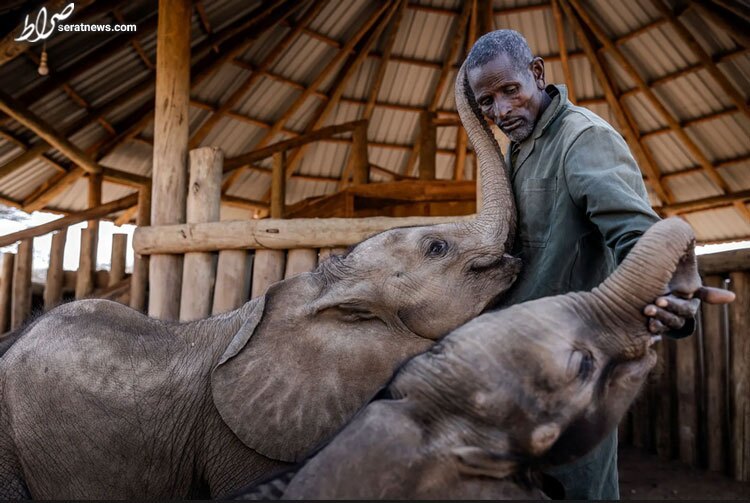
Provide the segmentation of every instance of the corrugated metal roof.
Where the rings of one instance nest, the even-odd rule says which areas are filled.
[[[376,101],[405,108],[376,106],[368,128],[370,162],[401,174],[406,167],[419,123],[418,109],[424,109],[432,101],[442,62],[451,43],[449,37],[463,4],[460,0],[408,0],[436,10],[406,8],[393,47],[393,59],[387,65]],[[231,109],[235,117],[222,117],[200,144],[219,146],[228,158],[249,151],[268,134],[267,126],[276,122],[340,50],[320,38],[328,37],[341,47],[359,30],[381,4],[377,2],[330,0],[302,33],[271,66],[271,72],[297,83],[292,85],[263,75]],[[735,106],[709,73],[701,69],[652,87],[653,92],[678,121],[688,121],[687,133],[711,161],[742,160],[718,169],[733,191],[750,189],[750,119],[742,112],[724,113]],[[647,83],[679,71],[700,61],[668,23],[661,23],[618,46]],[[558,55],[557,30],[549,3],[519,12],[518,7],[539,5],[539,0],[494,0],[495,26],[522,31],[535,54],[547,56],[546,75],[548,83],[565,81]],[[131,44],[124,46],[106,61],[73,78],[68,84],[93,107],[105,106],[122,93],[154,77]],[[679,18],[710,54],[718,57],[735,51],[734,57],[721,59],[718,66],[746,99],[750,96],[750,51],[741,52],[730,36],[688,9]],[[627,35],[661,18],[651,1],[578,0],[612,40]],[[360,118],[382,60],[370,56],[354,73],[343,92],[344,101],[332,107],[320,126],[351,121]],[[98,33],[63,33],[49,39],[47,46],[52,69],[58,72],[81,64],[112,37]],[[296,172],[325,177],[338,177],[349,158],[350,146],[342,141],[321,141],[308,146]],[[675,133],[647,134],[642,140],[656,160],[658,171],[668,175],[699,165]],[[192,89],[191,98],[210,106],[220,106],[252,73],[238,65],[227,64]],[[565,33],[576,98],[601,100],[604,92],[567,21]],[[23,199],[57,172],[50,164],[38,159],[0,181],[0,196]],[[30,109],[61,130],[87,113],[60,88],[33,103]],[[105,166],[146,176],[151,172],[152,147],[143,141],[126,141],[100,161]],[[0,68],[0,87],[17,97],[43,82],[29,58],[21,57]],[[261,1],[216,0],[204,3],[211,30],[215,33],[248,15]],[[622,101],[642,133],[665,129],[667,122],[642,92],[631,93]],[[720,193],[702,171],[686,175],[664,179],[679,201],[687,201]],[[741,218],[732,207],[691,215],[702,239],[719,239],[750,234],[749,230],[722,230],[712,219],[728,214],[731,221]],[[273,27],[241,53],[239,60],[257,66],[289,30],[289,23]],[[266,194],[271,181],[268,174],[245,170],[227,193],[258,200]],[[436,160],[438,178],[453,178],[456,127],[438,127],[438,148],[451,151],[439,153]],[[326,100],[311,95],[286,121],[283,129],[299,132],[309,130]],[[287,203],[336,191],[336,183],[293,178],[288,184]],[[156,3],[145,0],[134,0],[121,8],[126,21],[142,25],[156,17]],[[85,207],[86,179],[80,180],[49,205],[71,211]],[[130,113],[153,98],[153,88],[106,115],[107,122],[117,128],[131,120]],[[83,149],[109,139],[111,134],[95,121],[68,137]],[[635,82],[611,55],[605,54],[608,73],[619,93],[634,88]],[[438,110],[454,110],[453,85],[455,70],[451,70],[441,96],[437,96]],[[37,141],[32,133],[12,120],[2,122],[2,129],[29,144]],[[347,58],[343,58],[316,91],[329,94],[339,81]],[[191,135],[213,112],[194,105],[189,109]],[[156,35],[143,31],[136,38],[151,61],[155,61]],[[207,36],[195,9],[191,14],[192,46],[199,45]],[[13,144],[0,136],[0,166],[20,153]],[[605,102],[591,104],[587,107],[615,125],[613,113]],[[118,198],[133,188],[106,183],[106,197]],[[47,154],[66,167],[72,163],[53,148]],[[153,120],[137,136],[148,141],[153,137]],[[311,3],[306,3],[290,17],[294,26]],[[252,215],[251,211],[224,208],[223,215]],[[104,13],[91,22],[114,22],[111,13]],[[375,48],[382,55],[385,37],[381,36]],[[471,173],[472,156],[468,156],[466,173]],[[373,180],[389,179],[374,171]],[[407,60],[424,60],[426,64],[410,64]],[[270,142],[289,137],[283,132]],[[269,158],[257,164],[270,167]]]

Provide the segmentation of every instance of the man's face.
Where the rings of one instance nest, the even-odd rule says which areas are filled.
[[[502,53],[482,66],[468,70],[468,80],[477,101],[483,113],[500,128],[503,133],[512,141],[517,142],[523,141],[531,134],[543,108],[544,80],[544,68],[542,58],[535,58],[524,71],[518,71],[514,66],[506,54]]]

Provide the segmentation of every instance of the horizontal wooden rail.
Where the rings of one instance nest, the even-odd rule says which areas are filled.
[[[336,125],[328,126],[294,138],[276,143],[254,151],[224,160],[224,173],[258,161],[268,157],[275,153],[299,147],[305,144],[332,136],[336,134],[352,131],[357,128],[360,124],[368,122],[364,119]]]
[[[750,249],[740,249],[736,250],[726,251],[718,253],[708,254],[698,256],[698,261],[699,269],[702,274],[717,274],[741,271],[750,270]]]
[[[136,253],[141,255],[215,251],[231,249],[275,249],[320,248],[348,246],[359,242],[371,235],[396,227],[428,225],[466,220],[474,216],[461,217],[408,217],[333,218],[293,219],[287,220],[275,219],[226,221],[195,224],[186,224],[137,228],[134,234],[133,247]]]
[[[138,194],[135,193],[100,206],[66,216],[61,218],[35,227],[29,228],[9,234],[0,237],[0,248],[15,243],[20,240],[40,236],[69,226],[83,221],[100,218],[135,205],[138,201]]]

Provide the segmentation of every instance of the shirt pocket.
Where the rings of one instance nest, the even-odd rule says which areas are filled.
[[[545,247],[549,239],[551,231],[551,221],[556,199],[557,181],[556,177],[548,178],[531,178],[524,180],[519,198],[520,238],[523,245],[531,247],[541,248]]]

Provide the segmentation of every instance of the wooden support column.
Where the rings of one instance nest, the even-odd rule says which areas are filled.
[[[653,372],[655,378],[650,380],[650,387],[654,393],[650,396],[654,405],[652,417],[654,418],[654,443],[655,450],[660,459],[669,460],[673,458],[674,444],[672,432],[676,418],[673,413],[674,392],[676,375],[675,368],[675,348],[674,341],[665,337],[655,349],[659,356],[658,372]]]
[[[356,185],[369,183],[368,139],[367,138],[368,122],[363,122],[353,131],[352,144],[352,150],[350,155],[349,162],[352,166],[352,170],[354,178],[352,182]]]
[[[479,15],[478,20],[479,21],[478,26],[480,36],[494,30],[494,19],[493,0],[478,0],[478,11]]]
[[[187,204],[187,223],[197,223],[218,221],[220,216],[223,152],[214,146],[190,150],[190,177]],[[180,309],[180,321],[189,321],[208,317],[211,313],[213,293],[216,276],[216,257],[214,253],[199,252],[185,254],[182,282],[182,289]]]
[[[14,265],[16,255],[11,253],[2,253],[2,262],[0,272],[0,333],[4,333],[10,329],[11,325],[11,308],[12,302]]]
[[[248,254],[247,250],[223,250],[219,252],[216,277],[216,284],[213,301],[212,314],[214,315],[230,311],[239,307],[245,303],[248,298],[250,282],[253,268],[253,256]]]
[[[698,394],[696,388],[697,371],[696,336],[676,341],[676,367],[677,371],[676,384],[678,403],[678,414],[677,419],[678,429],[679,457],[681,461],[693,467],[697,467],[698,441]]]
[[[64,271],[63,267],[64,259],[64,252],[67,235],[67,228],[63,228],[55,233],[52,237],[49,264],[44,291],[44,307],[45,311],[51,309],[57,305],[62,301],[62,293],[64,281]]]
[[[90,209],[102,206],[102,186],[103,178],[101,174],[90,174],[88,177],[88,208]],[[95,218],[88,221],[88,228],[91,232],[88,235],[92,242],[90,247],[92,255],[91,261],[92,265],[92,275],[96,271],[98,252],[99,226],[99,219]]]
[[[737,481],[750,481],[750,336],[750,313],[747,306],[750,301],[750,272],[736,272],[730,274],[732,288],[738,298],[729,306],[730,318],[730,401],[730,415],[731,432],[730,441],[732,474]]]
[[[434,180],[436,173],[437,130],[433,120],[436,118],[436,112],[427,110],[420,113],[419,132],[419,140],[420,144],[419,151],[419,180]]]
[[[286,178],[285,174],[286,168],[286,151],[281,151],[273,154],[272,180],[271,193],[271,199],[270,214],[271,218],[283,218],[285,206],[286,194]]]
[[[121,233],[114,233],[112,236],[111,266],[109,271],[108,286],[113,286],[123,280],[125,275],[127,240],[127,234]]]
[[[157,31],[157,59],[152,186],[152,206],[151,225],[157,225],[185,223],[187,185],[187,164],[190,75],[190,34],[191,0],[160,0],[158,13],[159,19]],[[183,257],[176,255],[155,255],[150,258],[149,316],[170,320],[178,319],[179,311]]]
[[[728,433],[726,427],[727,410],[726,395],[727,388],[725,358],[728,350],[724,336],[723,310],[725,306],[702,303],[701,310],[705,363],[705,383],[706,449],[708,469],[712,471],[725,472],[727,465],[727,445]],[[719,276],[708,276],[703,280],[704,285],[717,288],[723,286],[723,279]]]
[[[148,255],[140,255],[134,249],[134,264],[131,279],[130,307],[139,311],[144,312],[147,306],[146,302],[146,298],[148,286],[149,266],[150,258]],[[138,193],[138,209],[136,219],[136,225],[139,227],[146,227],[150,225],[151,205],[151,186],[143,186]]]
[[[93,269],[94,265],[92,261],[93,256],[92,247],[91,229],[86,228],[81,230],[79,264],[76,275],[75,298],[80,299],[84,298],[92,292],[94,287]]]
[[[11,331],[21,327],[29,315],[31,310],[31,280],[33,249],[33,239],[29,238],[20,242],[15,262],[13,277],[11,320]]]
[[[318,253],[316,249],[292,249],[288,251],[285,271],[284,276],[284,280],[298,274],[309,272],[315,269],[318,261]]]

